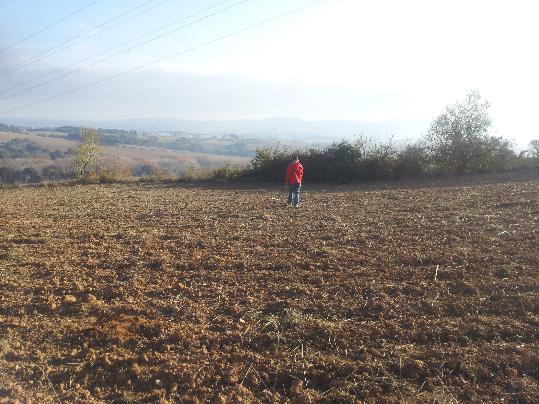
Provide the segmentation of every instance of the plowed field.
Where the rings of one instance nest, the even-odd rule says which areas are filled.
[[[383,189],[305,187],[301,208],[285,208],[283,192],[275,188],[246,189],[186,188],[151,185],[122,185],[25,188],[0,191],[0,401],[9,402],[194,402],[283,401],[449,402],[470,401],[527,403],[539,402],[539,179],[500,183]]]

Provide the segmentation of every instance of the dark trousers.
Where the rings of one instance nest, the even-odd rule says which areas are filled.
[[[299,205],[300,200],[300,196],[301,184],[290,184],[292,185],[288,185],[288,201],[289,205],[291,203],[295,205]]]

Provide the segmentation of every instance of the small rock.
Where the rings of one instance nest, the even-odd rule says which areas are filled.
[[[239,381],[239,376],[236,374],[232,372],[229,372],[224,378],[225,381],[231,385],[236,385]]]
[[[107,353],[106,355],[104,355],[101,361],[105,366],[109,366],[112,365],[113,362]]]
[[[303,382],[299,380],[294,380],[292,383],[291,390],[294,391],[298,391],[303,389]]]
[[[137,377],[141,374],[141,370],[140,366],[136,363],[133,363],[130,370],[132,375],[132,376]]]
[[[81,390],[80,392],[80,396],[84,399],[89,399],[91,397],[91,393],[87,390]]]
[[[418,360],[411,360],[409,361],[408,361],[403,365],[401,369],[401,373],[403,377],[411,379],[415,379],[422,375],[423,372],[425,367],[423,362]]]
[[[77,300],[75,296],[69,294],[64,296],[64,301],[67,303],[75,303]]]
[[[429,340],[428,336],[425,334],[418,334],[416,340],[417,338],[417,342],[421,344],[426,344]]]
[[[96,301],[97,299],[95,295],[88,293],[86,297],[86,302],[91,303]]]
[[[505,369],[504,372],[505,375],[511,378],[515,378],[518,376],[518,372],[516,369],[509,367]]]
[[[445,362],[445,366],[452,371],[458,371],[461,367],[461,362],[457,359],[451,359]]]
[[[182,341],[182,337],[181,333],[177,332],[172,332],[169,336],[168,340],[172,343],[175,344],[179,343]]]
[[[130,375],[125,372],[121,372],[116,374],[115,379],[116,384],[121,385],[125,385],[130,379]]]

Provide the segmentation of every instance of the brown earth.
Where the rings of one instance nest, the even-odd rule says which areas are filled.
[[[230,189],[176,188],[152,185],[121,185],[24,188],[0,190],[0,402],[196,402],[283,401],[449,402],[468,401],[530,403],[539,401],[539,278],[539,178],[501,183],[386,189],[347,187],[305,187],[301,209],[285,208],[282,192],[274,188]]]

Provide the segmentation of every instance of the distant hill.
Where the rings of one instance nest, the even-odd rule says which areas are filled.
[[[55,180],[71,178],[71,169],[74,149],[80,144],[77,140],[64,136],[57,132],[44,133],[40,132],[26,132],[20,133],[0,131],[0,183],[31,182],[39,182],[43,180]],[[100,164],[104,169],[129,170],[134,177],[144,176],[143,172],[148,172],[148,167],[157,167],[167,175],[174,176],[183,175],[191,169],[216,169],[226,165],[235,166],[243,166],[249,164],[250,158],[245,156],[218,154],[220,144],[215,146],[215,153],[207,152],[192,152],[162,147],[157,147],[128,144],[116,144],[112,145],[104,145],[102,149],[103,154],[100,160]]]
[[[336,120],[309,121],[293,118],[274,118],[219,121],[198,121],[169,118],[153,119],[135,119],[108,121],[66,120],[16,119],[6,123],[27,126],[47,126],[54,127],[66,125],[115,128],[128,130],[153,131],[179,131],[190,133],[218,135],[233,134],[245,137],[257,137],[315,142],[328,142],[363,134],[374,139],[385,140],[392,138],[399,140],[417,138],[429,128],[424,122],[404,120],[391,120],[379,122]]]

